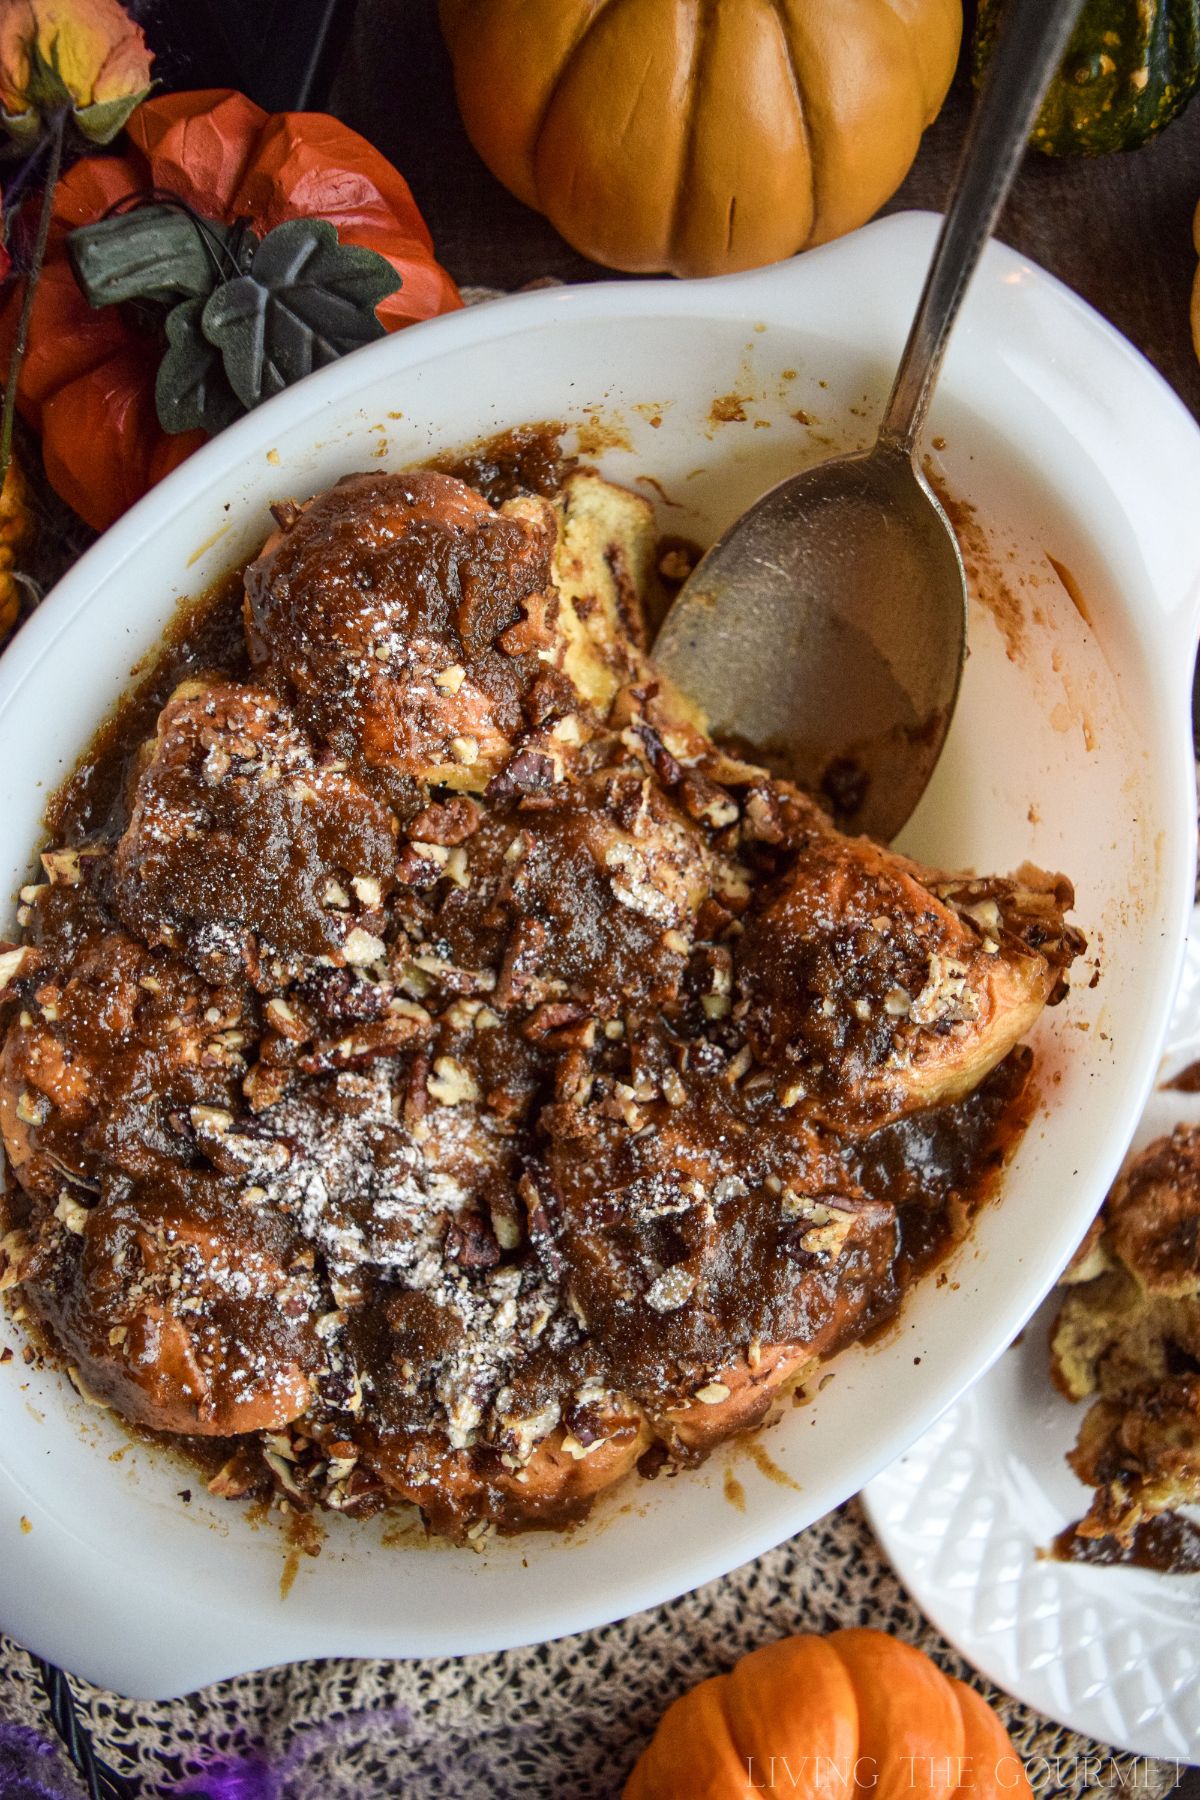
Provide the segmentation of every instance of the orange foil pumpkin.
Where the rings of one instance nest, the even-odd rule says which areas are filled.
[[[826,1636],[804,1635],[779,1640],[744,1657],[728,1674],[706,1680],[670,1707],[626,1785],[624,1800],[744,1800],[756,1793],[802,1796],[806,1800],[849,1800],[866,1793],[874,1800],[967,1800],[1031,1800],[1032,1791],[1005,1730],[993,1710],[972,1688],[943,1674],[923,1653],[878,1631],[853,1628]]]
[[[486,164],[521,200],[543,212],[574,247],[613,268],[703,276],[757,266],[851,231],[871,217],[902,181],[953,77],[962,29],[962,0],[440,0],[441,20],[454,64],[460,109],[469,135]]]
[[[381,303],[376,316],[390,330],[461,305],[453,280],[434,258],[430,236],[405,180],[364,139],[328,115],[289,113],[269,115],[239,93],[221,90],[166,95],[146,101],[130,118],[123,155],[86,157],[71,168],[57,188],[47,260],[38,283],[18,397],[21,412],[40,435],[47,476],[58,493],[94,528],[104,528],[205,440],[200,431],[171,436],[159,427],[153,389],[163,341],[131,308],[89,308],[66,258],[65,239],[72,228],[98,219],[117,203],[152,189],[177,195],[202,216],[229,224],[248,217],[262,233],[288,219],[311,216],[330,220],[344,243],[363,246],[384,255],[403,279],[400,289]],[[10,353],[20,299],[19,284],[0,318],[0,357]]]

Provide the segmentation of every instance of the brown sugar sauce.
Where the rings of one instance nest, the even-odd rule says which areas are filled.
[[[1055,1560],[1109,1567],[1119,1566],[1143,1568],[1169,1574],[1200,1575],[1200,1525],[1182,1514],[1164,1513],[1151,1516],[1139,1523],[1127,1543],[1113,1537],[1083,1537],[1071,1525],[1054,1540],[1051,1554]]]

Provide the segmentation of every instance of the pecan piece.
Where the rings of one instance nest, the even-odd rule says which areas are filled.
[[[745,837],[750,840],[775,845],[785,843],[787,836],[787,824],[777,795],[770,789],[758,787],[750,790],[745,799],[743,828]]]
[[[243,1092],[253,1112],[257,1113],[267,1109],[281,1099],[289,1086],[292,1078],[291,1071],[285,1068],[269,1065],[260,1060],[250,1068],[242,1083]]]
[[[576,1003],[567,1001],[560,1002],[546,1001],[538,1005],[522,1028],[522,1035],[531,1042],[547,1039],[569,1027],[578,1026],[590,1021],[591,1016],[586,1008]]]
[[[439,880],[443,872],[442,864],[427,853],[423,853],[410,843],[403,849],[397,861],[395,873],[397,881],[403,885],[413,887],[432,886]]]
[[[683,772],[678,791],[680,803],[689,817],[715,831],[722,830],[735,823],[739,817],[739,807],[728,791],[693,769]]]
[[[494,1003],[498,1008],[503,1009],[519,1000],[536,978],[536,973],[544,952],[546,940],[546,928],[540,921],[530,917],[523,917],[518,921],[506,948],[495,990]]]
[[[676,787],[684,777],[683,767],[667,748],[657,730],[642,717],[634,718],[631,728],[643,745],[648,760],[662,784],[670,789]]]
[[[569,677],[557,670],[547,669],[535,680],[526,700],[526,713],[535,729],[576,712],[580,705],[580,697]]]
[[[719,938],[733,921],[734,915],[713,896],[708,896],[702,902],[697,915],[695,929],[696,937],[701,940]]]
[[[553,786],[557,778],[554,760],[548,753],[532,750],[524,750],[511,757],[504,768],[491,778],[485,791],[485,799],[494,803],[541,791]]]
[[[469,796],[456,796],[444,802],[432,803],[416,816],[408,828],[410,837],[418,842],[435,844],[441,846],[456,846],[462,843],[478,829],[483,817],[482,808]]]
[[[480,1214],[469,1210],[450,1222],[444,1244],[445,1258],[465,1268],[491,1268],[500,1262],[501,1251],[493,1230]]]
[[[39,953],[30,946],[16,945],[6,942],[0,942],[0,994],[14,981],[35,972],[41,960]]]

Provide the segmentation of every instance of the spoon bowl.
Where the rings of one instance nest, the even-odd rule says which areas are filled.
[[[915,461],[917,441],[966,290],[1011,185],[1045,90],[1066,48],[1083,0],[1011,0],[973,117],[947,212],[873,451],[813,467],[770,491],[732,526],[692,572],[663,624],[653,652],[662,671],[705,713],[710,730],[824,799],[838,824],[889,842],[906,823],[930,781],[950,726],[966,652],[967,600],[964,569],[952,527]]]
[[[826,462],[784,481],[761,498],[704,556],[666,618],[653,654],[674,682],[706,712],[710,729],[821,796],[840,825],[888,841],[903,827],[928,784],[950,726],[965,657],[967,593],[963,562],[950,524],[935,495],[906,452],[883,442],[867,452]]]

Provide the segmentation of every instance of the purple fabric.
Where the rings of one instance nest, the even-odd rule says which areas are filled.
[[[215,1764],[200,1777],[190,1779],[175,1791],[180,1797],[188,1796],[195,1800],[281,1800],[280,1781],[261,1758],[253,1757],[234,1764]]]
[[[170,1792],[174,1800],[256,1800],[319,1800],[329,1792],[329,1774],[337,1767],[339,1747],[379,1733],[382,1742],[399,1752],[395,1791],[398,1796],[406,1792],[403,1745],[413,1730],[412,1714],[404,1707],[392,1707],[324,1724],[310,1725],[296,1734],[274,1768],[257,1752],[235,1762],[215,1763]]]
[[[54,1746],[30,1728],[0,1722],[0,1800],[78,1800],[79,1788],[70,1778],[64,1776],[61,1762]]]
[[[452,1793],[466,1800],[495,1796],[494,1755],[508,1768],[514,1752],[537,1735],[537,1725],[510,1718],[475,1718],[468,1733],[433,1715],[421,1718],[399,1704],[353,1711],[342,1718],[297,1729],[269,1761],[257,1748],[236,1759],[205,1760],[202,1745],[188,1758],[192,1771],[181,1780],[176,1769],[143,1776],[138,1790],[143,1800],[358,1800],[363,1761],[370,1765],[371,1792],[386,1792],[396,1800],[444,1800]],[[29,1728],[0,1723],[0,1800],[82,1800],[82,1786],[55,1741]]]

